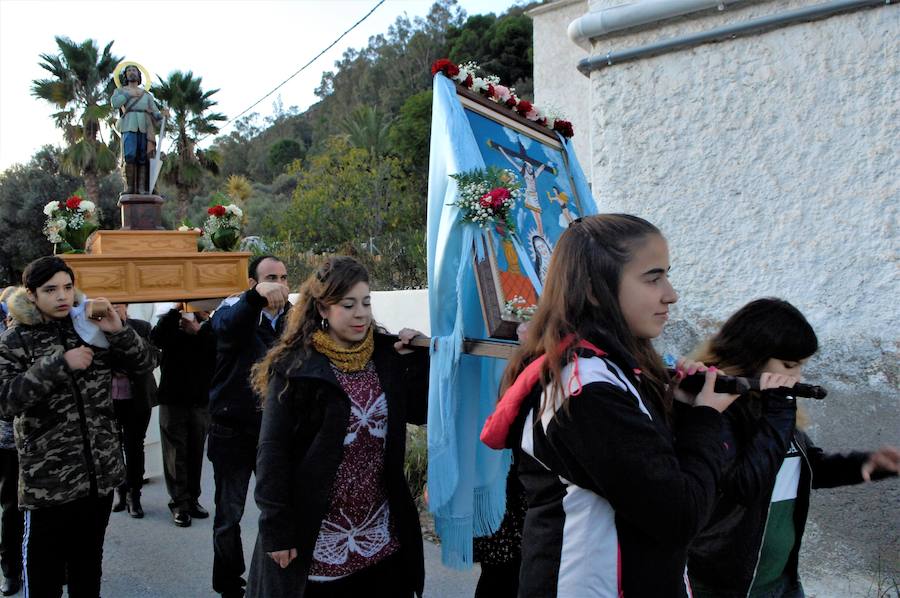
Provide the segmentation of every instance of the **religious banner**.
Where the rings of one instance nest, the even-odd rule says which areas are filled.
[[[505,512],[505,484],[511,456],[509,451],[494,451],[479,442],[479,431],[496,403],[505,360],[463,353],[465,339],[513,339],[522,311],[537,304],[553,247],[571,220],[598,211],[568,139],[572,133],[570,122],[543,116],[537,109],[492,78],[479,77],[468,64],[460,67],[439,60],[435,67],[429,174],[427,244],[429,306],[432,338],[428,418],[428,494],[445,565],[459,569],[472,566],[472,537],[489,535],[498,528]]]
[[[523,191],[522,198],[511,210],[513,232],[502,234],[489,230],[477,239],[475,266],[480,297],[488,335],[495,338],[515,339],[521,313],[534,310],[545,279],[552,251],[559,237],[572,221],[584,213],[572,176],[563,144],[553,130],[535,124],[499,105],[461,87],[457,87],[458,96],[486,167],[501,168],[515,174]]]

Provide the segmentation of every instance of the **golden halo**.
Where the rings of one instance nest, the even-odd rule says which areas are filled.
[[[122,60],[115,68],[113,73],[114,81],[116,88],[121,88],[122,84],[120,78],[120,73],[128,66],[135,66],[142,72],[142,82],[141,84],[145,90],[149,91],[152,80],[152,76],[148,70],[140,64],[134,61],[126,60]]]

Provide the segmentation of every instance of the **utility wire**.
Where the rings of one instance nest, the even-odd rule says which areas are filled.
[[[346,36],[362,23],[382,5],[387,0],[379,0],[371,10],[344,32],[328,46],[309,61],[257,101],[234,117],[228,120],[219,130],[216,134],[219,134],[226,128],[239,118],[254,108],[299,74],[309,67],[328,51],[336,45]],[[197,140],[198,143],[208,137],[211,134],[207,134]]]

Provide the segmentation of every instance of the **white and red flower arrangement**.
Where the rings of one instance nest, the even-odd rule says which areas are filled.
[[[74,194],[63,201],[51,201],[44,206],[43,211],[47,219],[43,228],[44,234],[51,243],[68,245],[66,251],[80,252],[84,250],[87,239],[99,226],[97,219],[97,210],[94,203],[84,199],[79,195]]]
[[[238,243],[240,239],[240,232],[243,215],[242,209],[233,204],[224,205],[216,204],[207,209],[208,216],[204,224],[203,231],[216,248],[226,251],[232,250]]]
[[[523,196],[517,175],[511,171],[495,167],[484,168],[451,175],[457,182],[458,200],[450,204],[460,208],[463,222],[471,222],[482,228],[493,226],[500,235],[506,237],[514,233],[515,228],[512,216],[512,208]]]
[[[481,95],[516,112],[519,116],[555,131],[567,138],[573,137],[574,133],[573,127],[571,122],[538,108],[529,101],[517,97],[514,89],[500,84],[499,76],[491,75],[480,75],[480,67],[473,62],[457,65],[447,59],[439,59],[434,62],[431,70],[433,76],[439,72],[463,87]]]

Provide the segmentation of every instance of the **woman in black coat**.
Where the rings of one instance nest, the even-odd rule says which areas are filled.
[[[403,473],[406,423],[424,423],[426,408],[428,365],[427,351],[410,352],[406,345],[418,332],[402,329],[399,342],[376,331],[372,318],[367,271],[351,257],[330,258],[301,286],[300,299],[279,342],[254,369],[254,387],[265,398],[257,464],[256,500],[260,510],[259,532],[248,581],[248,596],[260,598],[360,596],[375,591],[380,595],[409,597],[423,594],[424,564],[418,514]]]

